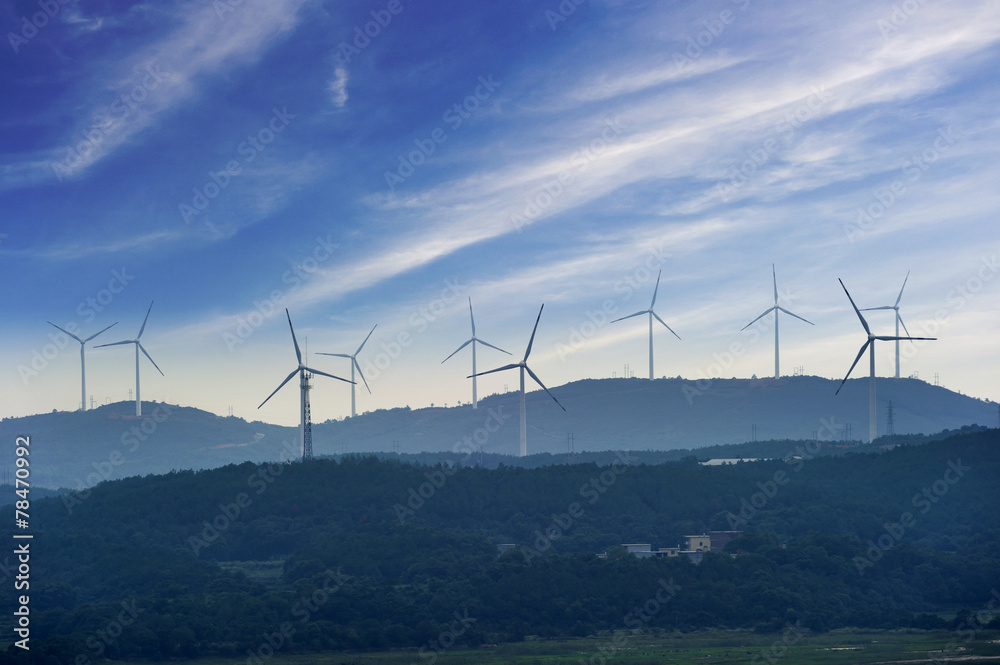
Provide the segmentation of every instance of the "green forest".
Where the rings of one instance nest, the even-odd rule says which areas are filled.
[[[619,630],[694,630],[711,627],[743,628],[771,634],[795,626],[817,633],[841,627],[959,629],[1000,593],[1000,431],[993,428],[881,451],[820,456],[815,441],[771,442],[785,451],[779,459],[710,468],[691,458],[653,464],[632,453],[606,453],[603,461],[534,467],[477,467],[474,459],[431,465],[361,456],[276,464],[244,463],[211,470],[129,478],[32,503],[31,656],[11,644],[0,656],[1,663],[90,663],[105,658],[179,659],[213,655],[261,660],[275,653],[410,647],[427,654],[449,648],[541,638],[583,637]],[[651,543],[654,548],[677,546],[685,535],[733,529],[746,533],[696,564],[686,557],[639,559],[624,551],[622,543]],[[12,585],[14,556],[4,554],[2,584]],[[4,634],[13,637],[13,599],[4,610]],[[497,545],[509,543],[519,547],[500,556]]]

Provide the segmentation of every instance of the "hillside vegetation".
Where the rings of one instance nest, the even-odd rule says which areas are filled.
[[[40,500],[33,504],[32,615],[34,658],[45,652],[66,663],[78,655],[156,659],[213,655],[244,658],[277,634],[282,652],[424,646],[518,641],[529,635],[567,637],[634,628],[690,629],[725,626],[777,632],[792,624],[815,633],[844,626],[954,628],[989,602],[1000,565],[1000,431],[988,430],[876,454],[813,457],[814,441],[792,444],[799,454],[789,459],[708,468],[689,460],[653,465],[639,464],[625,452],[605,466],[578,464],[526,468],[428,467],[363,457],[280,464],[245,464],[106,482],[88,492]],[[673,547],[686,535],[732,527],[747,533],[727,546],[730,554],[707,554],[698,566],[685,557],[639,560],[616,546],[630,541]],[[123,611],[134,619],[112,640],[101,637]],[[499,543],[516,543],[520,549],[498,557]]]

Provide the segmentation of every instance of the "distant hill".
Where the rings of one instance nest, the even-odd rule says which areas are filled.
[[[847,438],[847,424],[854,441],[867,437],[868,379],[853,379],[835,396],[837,382],[817,377],[784,377],[780,379],[731,379],[700,383],[678,379],[610,379],[578,381],[551,389],[568,410],[564,413],[541,390],[527,394],[529,453],[567,454],[568,434],[572,434],[574,451],[635,450],[669,451],[748,442],[754,424],[758,440],[817,439],[832,442]],[[0,422],[0,438],[7,441],[27,433],[33,440],[33,482],[39,486],[82,489],[103,480],[182,469],[203,469],[247,461],[257,462],[298,456],[298,429],[218,416],[198,409],[144,402],[142,418],[135,418],[133,402],[121,402],[85,412],[56,412],[20,418],[7,418]],[[513,392],[485,397],[474,411],[471,406],[376,410],[348,419],[314,424],[314,449],[316,456],[379,451],[412,454],[447,451],[465,452],[480,445],[486,455],[515,455],[519,447],[519,395]],[[973,424],[996,424],[997,405],[916,380],[883,378],[877,381],[880,433],[885,432],[885,405],[893,401],[896,434],[934,433]],[[13,446],[7,446],[3,465],[11,470]]]
[[[584,380],[550,388],[567,410],[562,412],[542,390],[527,394],[528,453],[567,453],[567,435],[572,433],[575,450],[665,450],[747,442],[756,424],[757,439],[842,439],[841,429],[850,423],[853,440],[868,439],[868,378],[849,380],[837,396],[838,381],[809,376],[774,379],[722,379],[700,382],[682,379],[610,379]],[[517,455],[519,444],[519,393],[513,392],[481,398],[478,411],[468,407],[377,410],[343,421],[314,424],[314,449],[317,454],[392,450],[396,442],[400,451],[449,450],[469,436],[484,436],[490,409],[503,414],[507,421],[482,444],[485,452]],[[879,435],[885,434],[886,406],[893,401],[896,434],[933,433],[972,424],[996,426],[998,404],[958,394],[917,379],[877,378]]]

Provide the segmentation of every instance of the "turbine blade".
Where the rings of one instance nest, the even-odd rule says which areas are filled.
[[[82,340],[74,334],[69,332],[53,323],[49,321],[46,322],[55,327],[64,333],[68,335],[82,344],[86,341],[89,341],[93,336],[87,340]]]
[[[777,309],[787,314],[803,321],[811,325],[815,325],[809,321],[798,315],[797,315],[782,307],[778,306]]]
[[[146,323],[147,323],[149,314],[151,310],[152,305],[154,301],[152,301],[148,309],[142,325],[136,339],[137,341],[143,333]]]
[[[911,340],[937,340],[937,338],[918,337],[888,336],[874,336],[872,339],[883,341],[893,341],[898,340],[902,341]]]
[[[141,344],[136,339],[136,345],[149,360],[160,373],[163,377],[163,373],[153,360],[151,357]]]
[[[904,282],[898,295],[894,305],[894,308],[898,307],[904,289],[910,273],[908,270],[906,277],[904,278]]]
[[[107,344],[97,345],[93,348],[99,348],[117,345],[120,345],[134,343],[138,340],[124,340],[119,342],[111,343]]]
[[[772,272],[774,292],[774,300],[775,306],[777,306],[778,300],[778,294],[776,284],[776,278],[775,267],[772,262]]]
[[[741,331],[746,329],[765,316],[776,309],[776,307],[771,307],[763,312],[762,314],[757,317],[741,329]]]
[[[657,320],[680,340],[681,339],[677,333],[672,330],[655,312],[651,312],[652,316],[657,319]]]
[[[377,326],[377,324],[375,324],[369,334],[358,348],[355,354],[355,356],[360,352],[371,336]]]
[[[292,371],[286,378],[257,408],[260,408],[290,380],[301,370],[297,368],[297,369]]]
[[[482,340],[476,339],[479,343],[507,354],[512,355],[511,353],[504,350],[496,346],[486,342]]]
[[[337,357],[352,358],[352,356],[348,354],[338,353],[316,353],[316,355],[321,355]]]
[[[286,307],[286,317],[287,317],[290,329],[297,358],[297,361],[300,366],[302,365],[302,356],[294,331],[291,320],[290,319],[290,315]]]
[[[651,311],[655,303],[656,299],[658,290],[658,286],[662,272],[662,268],[658,274],[656,285],[654,289],[654,293],[651,302],[650,309]]]
[[[461,350],[474,341],[474,339],[470,339],[464,343],[459,347],[455,351],[442,361],[442,364],[456,354]]]
[[[544,302],[539,311],[534,328],[532,333],[522,362],[526,361],[530,353],[533,344],[533,340],[535,335],[542,311],[544,307]]]
[[[566,409],[546,387],[529,367],[525,366],[525,369],[528,373],[559,406],[562,410],[566,411]]]
[[[479,376],[483,375],[502,371],[510,369],[517,368],[521,366],[520,364],[509,364],[502,367],[482,372],[467,376],[467,378],[471,378],[474,376]]]
[[[650,310],[641,311],[614,320],[611,322],[615,322],[623,320],[648,313]]]
[[[896,316],[899,322],[902,326],[907,335],[911,335],[910,334],[906,328],[905,324],[899,314],[898,309],[896,311]]]
[[[473,337],[475,337],[475,325],[473,313],[472,308],[471,297],[469,297],[469,301],[470,317],[472,333]]]
[[[356,383],[356,382],[324,372],[307,367],[302,368],[312,373],[317,374],[349,383]]]
[[[98,332],[83,340],[85,342],[89,341],[101,334],[115,325],[119,322],[115,322]]]
[[[841,279],[838,278],[839,283],[840,282],[852,305],[867,334],[871,336],[871,331],[866,321],[860,312],[843,283]]]
[[[839,389],[840,390],[863,355],[865,351],[871,343],[871,338],[865,342],[865,343],[861,348],[856,358],[850,368],[847,374],[842,381],[835,392],[835,395],[839,393]]]
[[[371,391],[364,376],[360,366],[357,362],[356,359],[352,359],[352,361],[362,379],[365,386],[370,395]]]
[[[860,312],[861,311],[886,310],[895,309],[895,307],[893,306],[878,306],[880,307],[861,308]]]

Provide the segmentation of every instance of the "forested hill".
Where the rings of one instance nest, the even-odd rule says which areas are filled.
[[[33,644],[70,662],[87,644],[127,604],[138,608],[135,623],[104,651],[105,656],[160,658],[216,654],[242,658],[285,621],[294,622],[295,631],[283,648],[288,651],[425,645],[446,631],[456,615],[475,619],[455,641],[471,645],[536,636],[571,636],[621,629],[623,618],[669,581],[671,612],[661,612],[642,625],[649,628],[748,627],[774,631],[795,620],[814,632],[840,626],[941,627],[961,608],[973,611],[987,603],[1000,563],[1000,432],[994,429],[874,454],[813,457],[807,441],[793,458],[719,467],[704,467],[691,460],[655,465],[635,464],[625,452],[613,463],[556,465],[539,468],[423,467],[362,457],[271,465],[244,464],[103,483],[89,492],[33,502],[32,610]],[[748,532],[729,546],[738,556],[708,554],[699,566],[685,558],[639,560],[614,547],[625,542],[649,542],[655,547],[675,546],[683,535],[732,527]],[[499,543],[516,543],[519,551],[497,557]],[[302,599],[321,598],[309,612],[302,613]]]
[[[529,453],[566,454],[570,434],[575,452],[621,449],[663,451],[747,442],[755,425],[758,440],[807,439],[834,441],[867,437],[868,379],[851,379],[837,396],[837,382],[814,376],[753,380],[611,379],[578,381],[551,389],[568,410],[564,413],[542,391],[527,394]],[[205,469],[232,463],[281,459],[299,455],[298,429],[211,414],[194,408],[151,402],[144,403],[142,418],[135,418],[133,402],[122,402],[83,412],[60,412],[0,420],[0,439],[9,440],[24,433],[33,437],[36,460],[34,483],[48,487],[84,488],[102,480],[182,469]],[[470,405],[379,410],[342,420],[314,424],[314,451],[319,455],[380,451],[412,454],[481,445],[485,454],[514,455],[518,454],[519,396],[513,392],[485,397],[476,411]],[[880,434],[885,432],[885,409],[892,400],[896,433],[932,433],[973,424],[996,425],[998,405],[962,395],[915,379],[878,379]],[[8,446],[3,461],[10,469],[13,446]],[[323,405],[313,405],[314,419],[322,417]]]

